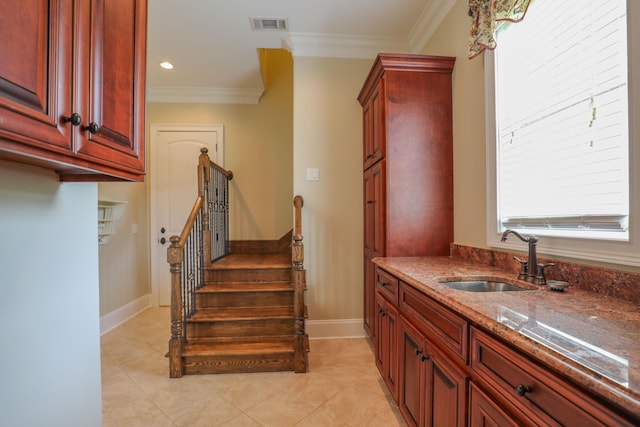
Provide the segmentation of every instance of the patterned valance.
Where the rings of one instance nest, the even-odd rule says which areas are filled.
[[[494,36],[497,21],[508,21],[517,22],[523,19],[527,9],[531,0],[469,0],[469,14],[472,18],[469,45],[469,57],[470,59],[480,54],[486,49],[492,50],[496,48],[496,42]]]

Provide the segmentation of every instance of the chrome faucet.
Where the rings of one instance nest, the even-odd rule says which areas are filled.
[[[508,229],[503,232],[501,239],[502,242],[506,242],[509,234],[513,234],[525,243],[528,243],[528,259],[526,265],[524,262],[522,268],[525,273],[526,271],[526,280],[535,283],[540,282],[537,280],[538,271],[539,267],[537,261],[537,255],[536,250],[538,239],[535,235],[531,235],[525,236],[511,229]],[[543,272],[544,268],[542,266],[541,271],[542,278],[544,278]],[[546,284],[546,279],[543,283],[538,284]]]

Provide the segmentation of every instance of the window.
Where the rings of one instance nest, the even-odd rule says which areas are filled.
[[[491,245],[499,246],[496,236],[506,228],[543,236],[547,253],[612,262],[640,265],[639,221],[634,222],[634,207],[638,204],[631,191],[640,174],[634,171],[633,145],[630,141],[631,104],[630,89],[633,85],[633,58],[627,59],[630,24],[638,10],[627,13],[626,0],[533,0],[523,21],[515,24],[503,23],[496,33],[498,49],[485,57],[488,99],[487,123],[489,194],[489,240]]]

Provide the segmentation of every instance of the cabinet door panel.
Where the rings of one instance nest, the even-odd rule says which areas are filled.
[[[80,2],[79,10],[80,34],[85,35],[77,42],[80,44],[89,42],[89,46],[79,45],[78,51],[88,55],[80,60],[80,67],[84,68],[83,76],[88,76],[86,80],[78,82],[81,93],[87,94],[87,101],[82,105],[87,118],[83,123],[83,127],[94,123],[100,128],[96,134],[81,126],[78,138],[77,153],[98,162],[108,164],[134,172],[144,172],[144,150],[142,149],[144,134],[144,90],[146,23],[146,2],[142,0],[94,0],[90,2]]]
[[[469,427],[515,427],[520,425],[515,421],[472,382],[470,388],[470,400]]]
[[[382,79],[377,89],[372,96],[371,103],[372,129],[371,142],[372,140],[371,151],[371,157],[370,162],[373,164],[385,156],[384,147],[385,136],[384,133],[385,129],[384,120],[384,103],[382,94],[384,90],[384,79]]]
[[[387,329],[386,331],[387,359],[386,374],[385,381],[394,399],[397,401],[399,392],[398,371],[398,312],[394,307],[387,303],[386,308],[386,317],[385,315]]]
[[[369,253],[365,250],[364,259],[364,318],[364,328],[366,332],[375,342],[376,334],[374,326],[375,322],[375,303],[374,299],[375,291],[375,266],[371,260]]]
[[[385,171],[386,161],[383,160],[372,167],[373,198],[374,214],[373,235],[372,246],[373,244],[372,252],[373,256],[386,256],[385,245],[386,198],[385,177]]]
[[[385,350],[384,327],[384,321],[385,311],[384,300],[380,297],[378,293],[375,293],[375,319],[374,323],[375,335],[375,354],[376,366],[384,379],[386,374],[384,369],[385,361]]]
[[[364,250],[371,253],[373,249],[374,230],[375,220],[375,198],[372,175],[372,170],[368,169],[364,173],[363,178],[364,206]]]
[[[371,166],[372,150],[372,135],[373,127],[372,114],[371,103],[370,101],[363,106],[363,164],[365,170]]]
[[[39,148],[66,153],[71,149],[71,124],[62,122],[62,116],[71,114],[70,92],[71,84],[71,0],[51,1],[51,9],[47,0],[0,0],[0,116],[0,146],[10,151],[18,151],[37,156]]]
[[[421,426],[424,412],[423,400],[424,398],[424,364],[420,357],[423,353],[425,349],[425,344],[424,337],[401,316],[399,327],[400,362],[399,383],[399,408],[405,419],[410,426]]]
[[[443,354],[435,350],[434,346],[428,345],[429,358],[426,368],[426,382],[427,386],[425,408],[425,425],[431,427],[462,427],[466,426],[467,394],[467,384],[468,376],[459,368],[447,360]]]
[[[384,133],[385,129],[384,120],[384,102],[382,94],[384,90],[384,81],[383,78],[373,90],[369,99],[363,107],[363,122],[364,152],[364,168],[366,169],[384,157],[385,137]]]

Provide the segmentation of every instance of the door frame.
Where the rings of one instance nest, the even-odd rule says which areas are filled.
[[[160,306],[160,291],[157,278],[153,266],[153,262],[157,259],[159,248],[155,243],[156,234],[152,231],[158,229],[158,221],[154,211],[157,202],[154,191],[157,186],[157,176],[155,172],[158,169],[157,164],[158,160],[154,150],[154,143],[157,133],[162,131],[181,132],[210,132],[214,131],[219,133],[222,143],[217,146],[218,165],[224,168],[224,126],[221,124],[159,124],[153,123],[149,125],[148,152],[148,158],[149,160],[147,177],[149,177],[148,198],[147,202],[149,219],[148,241],[149,247],[149,276],[151,279],[151,306]],[[167,272],[170,266],[167,262]],[[163,246],[165,251],[168,246]]]

